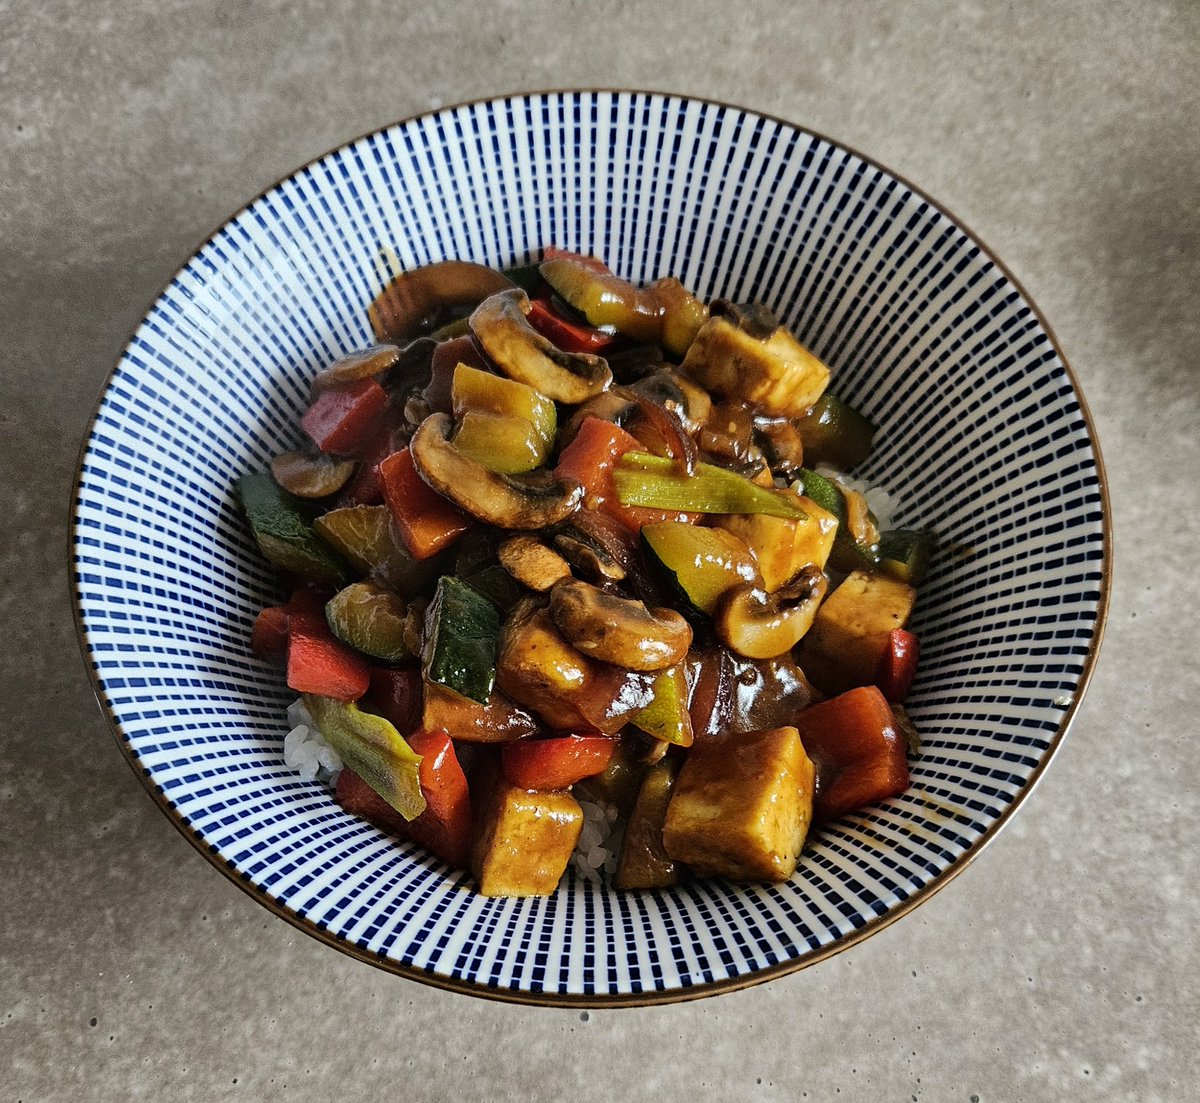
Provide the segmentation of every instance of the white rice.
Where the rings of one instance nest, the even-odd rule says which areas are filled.
[[[572,864],[577,875],[599,886],[615,874],[624,826],[617,823],[617,808],[605,802],[581,800],[579,802],[584,818],[584,823],[572,857]]]
[[[290,729],[284,740],[283,755],[285,764],[305,780],[316,780],[330,788],[334,787],[343,764],[339,756],[326,742],[317,729],[313,719],[300,698],[288,707],[287,716]]]
[[[839,484],[842,488],[862,494],[866,500],[868,508],[875,517],[878,530],[884,532],[894,527],[893,520],[900,507],[899,498],[883,488],[871,486],[863,480],[853,478],[836,468],[826,464],[820,464],[815,468],[816,473]],[[799,480],[793,484],[793,489],[803,493],[803,484]]]

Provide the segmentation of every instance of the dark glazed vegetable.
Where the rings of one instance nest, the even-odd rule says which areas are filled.
[[[582,499],[582,487],[575,481],[543,472],[522,476],[507,476],[496,473],[464,455],[447,437],[451,422],[446,414],[433,414],[426,419],[412,439],[410,450],[416,471],[428,486],[473,516],[498,528],[531,530],[546,528],[563,520],[577,509]]]
[[[482,348],[507,376],[532,387],[554,401],[575,405],[604,391],[611,384],[612,374],[603,358],[588,354],[563,352],[531,327],[525,316],[531,307],[528,296],[521,290],[512,290],[495,295],[484,301],[470,317],[470,329]]]
[[[395,277],[372,303],[368,311],[374,333],[380,342],[401,342],[417,333],[422,327],[434,324],[439,314],[449,308],[475,305],[491,295],[513,286],[505,276],[485,266],[461,261],[445,261],[424,266]]]
[[[691,643],[692,631],[685,619],[673,610],[664,608],[650,609],[642,602],[613,596],[583,581],[568,579],[556,583],[550,594],[550,614],[559,630],[575,649],[590,657],[635,671],[658,671],[674,665],[684,657]]]

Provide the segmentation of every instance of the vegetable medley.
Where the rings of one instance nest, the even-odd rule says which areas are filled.
[[[291,597],[258,615],[251,642],[257,654],[280,662],[322,737],[342,761],[335,797],[347,809],[473,874],[480,892],[501,897],[549,894],[563,876],[583,826],[580,797],[603,804],[624,828],[613,883],[624,890],[668,886],[689,875],[777,881],[791,877],[810,826],[903,792],[916,736],[901,707],[916,668],[917,638],[905,628],[931,544],[928,533],[886,529],[846,473],[868,457],[874,426],[827,390],[830,371],[759,303],[701,302],[670,277],[637,289],[593,258],[551,249],[541,263],[500,271],[452,260],[399,275],[368,308],[378,344],[341,358],[317,375],[302,426],[314,447],[276,457],[270,471],[242,476],[236,491],[262,553],[282,572]]]

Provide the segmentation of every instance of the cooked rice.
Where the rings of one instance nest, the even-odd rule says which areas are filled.
[[[288,706],[287,715],[290,729],[284,740],[283,755],[285,764],[296,771],[303,780],[315,780],[331,788],[336,785],[337,777],[343,766],[340,757],[326,742],[317,729],[314,720],[300,698]]]
[[[584,823],[572,857],[572,865],[579,876],[599,886],[615,874],[624,826],[618,823],[617,807],[605,802],[580,800],[579,804],[583,812]]]
[[[868,508],[876,520],[876,525],[880,532],[884,532],[894,527],[893,520],[900,507],[900,499],[884,488],[871,486],[863,480],[857,479],[828,464],[819,464],[815,469],[816,473],[839,484],[842,488],[862,494],[866,500]],[[803,493],[803,482],[797,479],[792,488]]]

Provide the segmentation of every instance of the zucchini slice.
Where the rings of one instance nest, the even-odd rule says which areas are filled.
[[[743,583],[762,584],[752,552],[743,541],[724,529],[698,526],[688,522],[667,521],[645,526],[641,530],[641,543],[649,558],[692,607],[703,613],[711,614],[719,599],[728,590]]]
[[[493,603],[464,581],[450,575],[439,579],[433,599],[426,612],[423,654],[423,672],[425,678],[482,704],[487,703],[495,682],[497,654],[500,630],[499,614]]]

